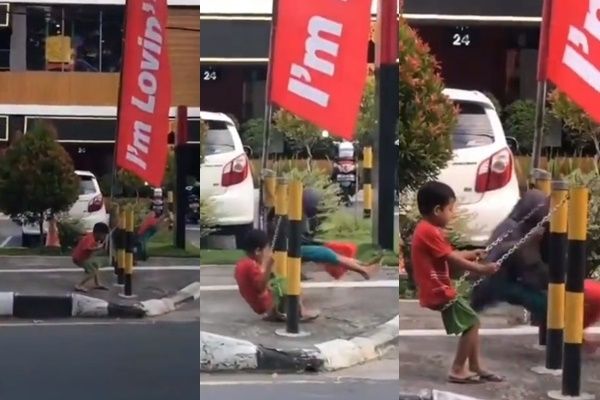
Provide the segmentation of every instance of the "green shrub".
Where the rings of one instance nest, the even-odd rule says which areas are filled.
[[[80,238],[85,234],[85,230],[81,222],[81,221],[73,219],[61,219],[57,221],[58,233],[62,252],[65,253],[73,249],[77,244]]]
[[[240,134],[243,144],[251,148],[253,157],[257,157],[262,155],[262,147],[264,128],[264,118],[255,118],[249,120],[242,124],[240,130]]]
[[[398,187],[401,191],[416,190],[425,182],[436,177],[451,159],[452,153],[450,135],[457,122],[457,112],[451,100],[443,94],[444,86],[440,73],[440,67],[429,48],[405,21],[401,21],[399,38],[400,82],[399,86],[400,104],[400,115],[398,127],[398,133],[400,149],[397,170]]]
[[[215,221],[214,217],[214,213],[211,202],[200,199],[200,237],[202,238],[207,236],[214,231]]]
[[[57,134],[53,126],[45,122],[38,122],[30,132],[16,140],[6,151],[5,155],[0,160],[0,210],[5,214],[15,218],[38,222],[41,234],[44,215],[48,210],[54,214],[68,210],[78,198],[79,190],[79,179],[74,172],[74,167],[71,158],[64,148],[56,140]]]

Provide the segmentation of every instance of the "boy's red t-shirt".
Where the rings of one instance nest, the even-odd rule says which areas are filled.
[[[261,286],[264,279],[264,273],[257,262],[249,258],[244,258],[236,264],[234,276],[237,283],[240,294],[250,306],[256,314],[263,314],[272,309],[273,305],[273,298],[271,292],[267,289],[262,289]]]
[[[89,259],[94,251],[98,246],[94,237],[94,234],[90,232],[84,235],[79,241],[75,248],[73,249],[72,256],[73,261],[78,264],[83,262]]]
[[[600,282],[590,279],[586,279],[584,282],[584,328],[590,327],[596,323],[600,320]]]
[[[425,220],[421,220],[417,225],[413,234],[411,246],[411,256],[414,279],[418,289],[419,299],[421,306],[433,309],[438,309],[456,297],[457,293],[452,284],[447,258],[454,250],[446,238],[442,230],[438,227]]]

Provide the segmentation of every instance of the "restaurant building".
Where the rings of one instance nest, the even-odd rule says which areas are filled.
[[[537,51],[541,18],[542,0],[404,0],[404,17],[428,44],[442,67],[442,74],[448,87],[477,90],[491,92],[504,104],[520,98],[535,98]],[[201,0],[201,87],[202,92],[201,109],[209,111],[219,111],[233,114],[241,121],[263,115],[271,17],[271,0],[246,0],[207,1]],[[368,44],[370,63],[374,58],[374,44],[372,39]],[[372,11],[374,20],[377,0],[373,0]]]
[[[58,132],[58,138],[73,157],[76,168],[91,170],[100,175],[110,170],[116,127],[116,113],[104,110],[101,114],[94,111],[103,107],[113,108],[117,105],[119,78],[122,56],[123,21],[125,0],[21,0],[14,2],[0,2],[0,146],[4,147],[31,125],[31,121],[37,119],[53,120]],[[199,37],[198,0],[169,0],[168,40],[173,80],[173,105],[199,106]],[[199,116],[189,127],[190,141],[199,142]],[[20,115],[14,110],[32,110],[30,115]],[[72,115],[68,115],[68,110],[78,110]]]

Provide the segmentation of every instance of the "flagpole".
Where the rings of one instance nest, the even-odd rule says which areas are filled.
[[[264,118],[263,137],[261,161],[261,167],[259,191],[259,205],[258,209],[259,215],[259,229],[266,230],[266,216],[264,204],[265,197],[264,188],[264,183],[267,170],[268,154],[270,146],[270,141],[273,109],[270,96],[272,75],[272,62],[274,54],[275,39],[277,20],[278,0],[272,0],[272,12],[271,25],[269,39],[269,54],[267,66],[267,72],[265,90],[265,99]]]
[[[126,0],[124,6],[123,29],[122,42],[121,65],[119,77],[117,105],[117,113],[115,134],[114,139],[113,158],[112,162],[111,181],[110,190],[111,208],[108,212],[112,211],[114,199],[114,194],[116,182],[117,172],[116,173],[117,165],[118,136],[120,121],[121,98],[122,96],[124,62],[126,53],[126,39],[125,41],[128,15],[128,4],[130,0]],[[109,258],[112,262],[114,250],[112,243],[112,235],[108,239],[110,243],[109,248]]]
[[[123,80],[123,71],[126,52],[126,41],[125,39],[128,15],[128,4],[130,0],[126,0],[124,7],[123,31],[122,42],[121,68],[119,76],[117,108],[116,128],[115,131],[113,155],[112,166],[112,173],[110,191],[111,202],[114,195],[114,189],[116,182],[117,157],[118,145],[118,136],[120,120],[120,115]]]
[[[540,30],[540,35],[538,55],[537,74],[536,108],[535,119],[531,171],[540,167],[541,163],[541,157],[544,135],[545,106],[547,94],[547,61],[548,53],[550,21],[552,8],[552,0],[544,0],[542,14],[542,20]]]

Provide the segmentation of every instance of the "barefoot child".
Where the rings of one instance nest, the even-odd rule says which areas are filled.
[[[449,266],[463,270],[487,275],[492,274],[498,269],[497,264],[482,264],[475,262],[484,255],[479,251],[462,252],[454,250],[442,231],[453,218],[456,197],[451,187],[439,182],[428,182],[418,191],[417,202],[422,219],[417,225],[413,234],[411,248],[412,268],[421,306],[440,312],[447,334],[461,335],[455,357],[447,381],[454,383],[478,383],[486,381],[501,382],[503,378],[486,370],[481,366],[479,358],[479,321],[476,313],[465,299],[459,297],[450,277]]]
[[[84,235],[79,241],[72,254],[72,260],[78,266],[84,269],[86,276],[80,283],[75,286],[75,291],[85,292],[89,291],[87,285],[89,281],[94,280],[94,289],[109,290],[106,286],[100,284],[98,275],[100,268],[110,265],[107,257],[102,257],[101,254],[104,253],[105,244],[105,240],[109,232],[109,227],[103,223],[98,223],[93,226],[93,231]]]

